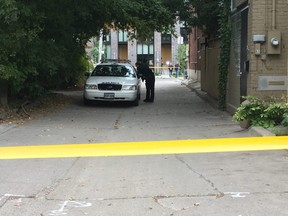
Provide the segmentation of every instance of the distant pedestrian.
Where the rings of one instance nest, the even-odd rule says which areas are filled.
[[[172,64],[169,64],[168,68],[169,72],[169,77],[172,77],[173,68]]]
[[[147,65],[143,64],[140,62],[136,62],[136,64],[135,64],[137,68],[138,74],[141,74],[141,78],[143,82],[145,79],[146,91],[146,97],[144,100],[144,102],[154,102],[155,84],[155,76],[153,72]]]
[[[179,75],[179,64],[175,64],[175,69],[176,79]]]

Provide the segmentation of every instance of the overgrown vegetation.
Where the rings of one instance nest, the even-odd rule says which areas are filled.
[[[228,71],[230,56],[231,38],[232,30],[231,32],[230,13],[230,2],[232,1],[226,0],[221,0],[219,5],[220,9],[219,18],[220,29],[219,30],[221,43],[220,41],[220,59],[218,68],[219,72],[219,76],[218,85],[219,94],[218,99],[219,109],[224,110],[226,109],[226,99],[227,91]]]
[[[92,0],[80,1],[65,0],[61,1],[51,0],[47,1],[33,0],[29,1],[13,0],[1,0],[0,5],[0,80],[8,83],[10,97],[35,98],[54,88],[66,88],[80,82],[90,63],[85,54],[85,44],[91,37],[96,36],[103,28],[104,32],[110,28],[128,30],[131,37],[142,39],[149,39],[155,31],[166,33],[173,32],[173,28],[178,18],[189,26],[198,27],[208,37],[220,36],[222,45],[219,68],[220,72],[219,85],[219,108],[225,109],[226,90],[230,43],[230,25],[229,21],[230,5],[229,0],[131,0],[116,0],[96,1]],[[180,68],[181,72],[186,64],[182,62],[183,58],[181,56]]]
[[[221,11],[219,4],[222,0],[187,0],[182,2],[184,2],[184,7],[181,7],[179,10],[181,20],[187,21],[186,22],[189,27],[190,26],[198,27],[208,38],[211,37],[215,37],[219,28],[218,16]]]
[[[187,69],[187,53],[186,55],[187,49],[187,45],[183,44],[182,44],[180,45],[179,45],[178,49],[178,53],[177,58],[176,58],[179,63],[180,68],[179,69],[180,73],[181,73],[185,72],[183,71]]]
[[[29,1],[13,0],[0,0],[0,80],[8,83],[9,93],[10,97],[30,98],[35,98],[45,93],[47,90],[55,88],[64,88],[76,84],[80,81],[89,64],[88,59],[85,55],[85,44],[92,36],[96,36],[101,29],[109,28],[124,29],[129,29],[131,34],[136,37],[140,35],[143,39],[151,36],[154,30],[162,32],[171,31],[176,20],[175,14],[178,7],[183,6],[183,1],[179,0],[174,0],[175,5],[171,6],[168,0],[114,0],[96,1],[92,0],[80,1],[65,0],[61,1],[51,0],[46,1],[34,0]]]
[[[282,122],[281,123],[283,126],[288,127],[288,112],[284,114],[284,117]]]
[[[249,120],[252,126],[260,126],[265,128],[269,128],[278,125],[288,126],[288,104],[283,98],[282,100],[275,98],[270,98],[267,100],[263,100],[256,97],[251,96],[247,96],[243,98],[247,100],[241,104],[237,109],[233,116],[234,120],[241,122],[245,120]]]
[[[218,85],[219,95],[218,97],[219,109],[224,110],[226,109],[226,96],[228,76],[228,69],[230,57],[231,31],[230,13],[231,9],[230,7],[231,1],[229,0],[188,0],[190,1],[185,1],[187,5],[186,8],[189,8],[189,10],[186,9],[186,13],[182,11],[181,13],[184,20],[186,20],[189,26],[195,26],[199,28],[204,34],[208,38],[220,38],[220,58],[218,67],[219,75]]]

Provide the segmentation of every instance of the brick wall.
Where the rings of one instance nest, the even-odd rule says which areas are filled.
[[[280,31],[282,36],[280,43],[280,54],[276,54],[270,55],[267,51],[270,45],[270,41],[268,41],[268,32],[274,29],[272,19],[273,21],[273,16],[272,9],[273,1],[255,0],[249,0],[249,14],[248,37],[248,57],[250,61],[250,68],[248,80],[248,95],[252,95],[264,97],[268,96],[272,96],[280,97],[284,94],[287,94],[287,90],[259,90],[259,76],[279,77],[286,77],[287,82],[287,50],[286,45],[287,41],[288,27],[287,21],[288,15],[288,2],[285,0],[276,0],[275,15],[275,29]],[[260,44],[260,55],[255,55],[256,42],[255,44],[252,39],[254,35],[265,35],[265,39],[266,41]]]

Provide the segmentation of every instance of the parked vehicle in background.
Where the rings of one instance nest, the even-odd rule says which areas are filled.
[[[91,73],[86,81],[84,90],[83,99],[85,104],[88,104],[92,101],[116,101],[131,102],[134,106],[138,106],[140,98],[141,92],[141,82],[140,77],[138,77],[136,69],[132,66],[128,60],[116,60],[107,60],[97,65]]]

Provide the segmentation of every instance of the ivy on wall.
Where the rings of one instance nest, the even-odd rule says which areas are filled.
[[[219,5],[220,8],[219,13],[219,24],[220,28],[219,29],[221,43],[220,41],[220,58],[218,67],[219,71],[219,75],[218,86],[219,94],[218,101],[219,109],[224,110],[226,109],[226,97],[227,91],[228,71],[230,55],[231,36],[232,34],[230,16],[230,5],[231,1],[229,0],[220,0]]]

